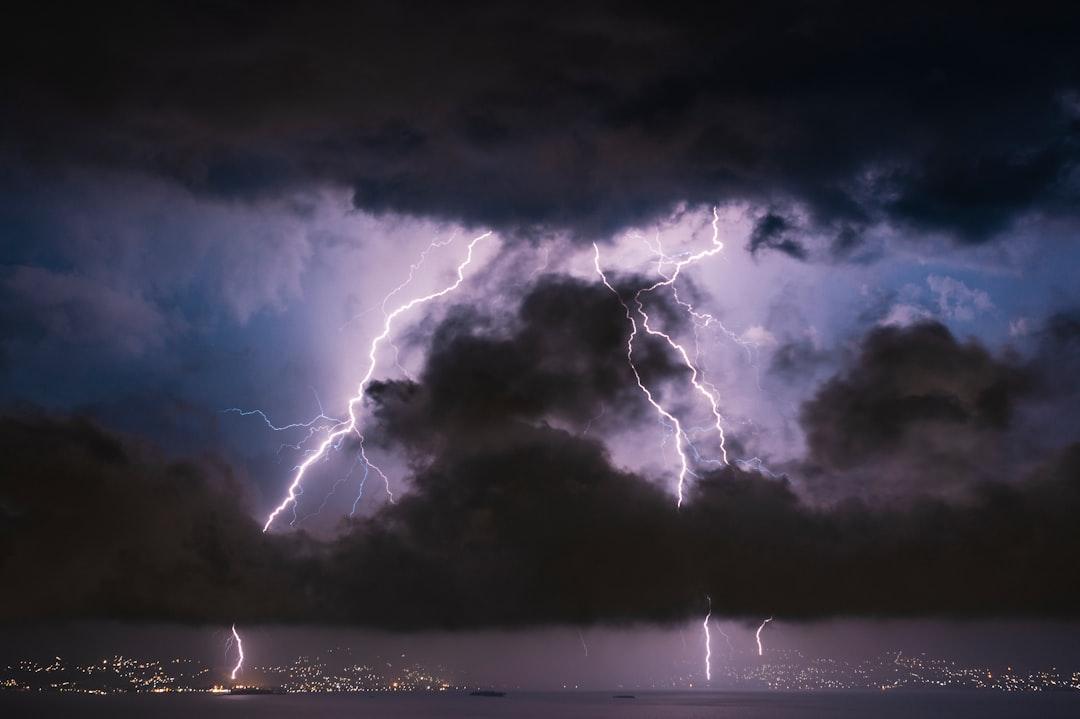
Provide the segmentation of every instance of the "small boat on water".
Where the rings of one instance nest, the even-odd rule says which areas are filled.
[[[470,692],[470,696],[491,697],[503,697],[507,694],[505,692],[492,690],[477,690]]]

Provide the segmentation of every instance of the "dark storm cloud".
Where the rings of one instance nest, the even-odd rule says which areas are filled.
[[[929,322],[907,327],[884,327],[873,330],[863,341],[858,359],[843,375],[828,381],[802,409],[801,422],[807,434],[810,457],[832,469],[845,469],[897,449],[913,428],[930,424],[952,431],[966,427],[990,430],[1007,429],[1015,400],[1029,383],[1021,367],[998,360],[976,342],[959,343],[945,326]]]
[[[807,252],[804,246],[791,236],[793,229],[791,222],[780,214],[770,212],[756,222],[748,243],[747,248],[753,255],[766,249],[780,252],[796,259],[803,260],[807,258]]]
[[[914,486],[924,491],[948,494],[970,486],[973,481],[1001,477],[1002,465],[1011,463],[1013,419],[1018,403],[1030,397],[1039,369],[1014,357],[996,357],[974,340],[959,342],[946,327],[933,321],[906,327],[887,326],[873,329],[863,338],[858,353],[847,368],[821,386],[801,410],[800,421],[806,435],[807,453],[805,468],[810,483],[826,494],[845,494],[837,476],[849,473],[848,485],[867,495],[912,496]]]
[[[472,436],[472,442],[445,446],[413,479],[415,490],[370,523],[363,523],[339,541],[334,555],[348,570],[345,581],[335,586],[343,605],[352,597],[368,597],[380,621],[392,626],[429,626],[508,625],[565,622],[653,620],[678,617],[693,596],[686,560],[669,554],[679,536],[676,511],[665,492],[637,476],[614,469],[600,444],[560,431],[507,419],[503,427]],[[387,577],[401,588],[388,593],[379,588]]]
[[[245,509],[239,481],[221,461],[168,461],[149,448],[107,433],[85,420],[32,414],[2,418],[3,471],[0,477],[0,563],[5,589],[1,602],[4,616],[111,616],[152,620],[158,618],[193,620],[239,611],[268,619],[297,613],[299,598],[287,586],[300,575],[291,575],[300,543],[287,548],[279,541],[261,536]]]
[[[776,3],[580,3],[561,11],[526,3],[471,3],[465,8],[435,3],[318,5],[234,2],[222,5],[140,3],[112,12],[36,6],[35,14],[8,24],[3,41],[3,147],[9,162],[43,169],[71,165],[119,167],[169,178],[199,193],[228,198],[258,197],[321,181],[351,187],[361,208],[458,219],[511,230],[568,229],[578,236],[596,236],[667,213],[680,202],[748,201],[761,207],[795,206],[805,214],[804,228],[830,238],[833,253],[851,257],[865,230],[881,223],[919,232],[943,233],[962,243],[983,243],[1024,215],[1075,215],[1078,147],[1078,14],[1057,4],[1027,4],[1021,10],[911,2],[893,7]],[[760,244],[800,256],[798,238],[763,232]]]
[[[393,439],[412,446],[449,432],[462,436],[513,420],[561,419],[580,427],[604,410],[625,426],[647,409],[626,359],[630,328],[621,301],[603,284],[588,282],[561,275],[545,275],[526,294],[505,328],[492,327],[490,319],[460,307],[434,330],[420,381],[374,382],[368,392],[376,404],[375,416]],[[644,381],[652,386],[687,375],[660,342],[645,338],[635,343],[635,362]],[[669,303],[653,301],[647,307],[657,323],[664,323],[669,329],[678,328],[686,321]],[[631,277],[616,282],[624,297],[629,298],[635,289],[649,283]]]
[[[1034,391],[1035,402],[1028,419],[1033,428],[1032,433],[1044,440],[1054,442],[1080,435],[1080,412],[1075,411],[1080,405],[1080,336],[1080,310],[1074,308],[1055,313],[1049,317],[1037,334],[1037,353],[1033,361],[1037,369]]]
[[[1056,359],[1058,363],[1066,365],[1073,364],[1080,360],[1080,310],[1075,309],[1070,311],[1061,311],[1050,316],[1039,334],[1042,353],[1043,357]]]
[[[316,541],[300,533],[265,534],[244,509],[244,481],[217,460],[175,462],[77,419],[9,415],[0,421],[0,605],[3,617],[93,617],[230,621],[278,620],[361,624],[404,629],[611,621],[669,621],[700,613],[709,594],[716,612],[739,616],[928,615],[1076,616],[1080,587],[1067,570],[1080,547],[1080,444],[1046,453],[1021,474],[995,459],[983,438],[1008,432],[1040,378],[1041,354],[1022,368],[934,325],[877,330],[864,339],[860,353],[805,406],[804,417],[817,482],[850,482],[853,462],[905,482],[903,502],[810,504],[789,480],[730,468],[700,473],[680,510],[662,484],[616,466],[598,437],[556,427],[595,415],[605,403],[620,424],[641,398],[593,375],[613,370],[627,330],[619,305],[603,286],[546,276],[525,297],[509,319],[453,312],[443,321],[417,380],[375,384],[369,396],[376,420],[368,434],[409,450],[409,491],[368,518],[348,520],[335,540]],[[966,472],[966,491],[945,501],[920,477],[887,471],[912,453],[911,439],[943,426],[953,439],[952,456],[924,441],[953,472]],[[1075,336],[1064,315],[1047,325],[1057,346]],[[658,362],[652,381],[672,384],[683,378]]]
[[[204,464],[169,465],[142,458],[129,445],[79,421],[5,419],[0,534],[1,607],[5,618],[106,618],[143,620],[331,622],[405,629],[609,621],[667,621],[698,614],[708,592],[715,611],[743,617],[772,613],[792,619],[842,615],[992,615],[1075,616],[1080,589],[1066,570],[1080,545],[1075,517],[1080,508],[1080,450],[1075,445],[1021,486],[986,485],[964,506],[929,500],[906,509],[888,510],[853,504],[817,511],[802,504],[786,482],[730,469],[702,476],[682,510],[676,510],[669,494],[640,477],[613,468],[599,443],[549,428],[511,422],[487,442],[460,447],[417,472],[411,492],[370,519],[358,520],[338,540],[318,544],[299,535],[265,536],[228,491],[215,488],[221,472]]]

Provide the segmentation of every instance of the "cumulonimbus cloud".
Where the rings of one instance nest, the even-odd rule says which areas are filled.
[[[374,435],[409,450],[409,491],[368,518],[349,520],[336,538],[317,541],[301,533],[265,535],[244,508],[243,484],[218,460],[176,462],[75,418],[9,415],[0,422],[0,572],[9,588],[0,599],[6,617],[339,622],[405,629],[677,620],[698,611],[707,593],[716,612],[742,616],[776,613],[785,617],[946,615],[1075,616],[1080,590],[1065,568],[1080,547],[1075,517],[1080,508],[1080,447],[1066,443],[1040,457],[1023,475],[973,476],[963,495],[944,499],[913,482],[901,502],[882,504],[851,499],[831,504],[811,503],[790,480],[731,468],[701,473],[680,510],[659,482],[615,466],[600,438],[560,428],[554,419],[584,417],[601,401],[614,401],[634,424],[633,394],[591,379],[593,372],[612,370],[607,345],[625,341],[620,308],[589,283],[549,276],[526,295],[515,317],[502,323],[459,312],[446,315],[417,379],[373,385]],[[808,404],[802,419],[812,435],[826,405],[845,429],[844,450],[869,468],[911,451],[906,439],[918,427],[950,422],[1001,433],[1015,421],[1011,412],[1040,396],[1040,362],[1029,362],[1019,385],[1015,368],[973,343],[957,342],[943,327],[928,325],[876,330],[864,340],[862,352]],[[917,391],[930,397],[886,426],[861,415],[850,390],[870,375],[884,387],[867,400],[883,411]],[[842,482],[851,466],[834,461],[835,440],[812,439],[809,458]],[[1060,348],[1075,338],[1062,318],[1047,335]],[[679,374],[659,363],[654,370],[657,383],[677,380]],[[575,297],[584,311],[570,315],[559,302]],[[563,349],[588,326],[592,340]],[[558,383],[594,391],[559,391]]]

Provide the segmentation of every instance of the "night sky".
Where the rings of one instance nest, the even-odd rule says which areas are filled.
[[[231,3],[40,4],[0,29],[0,618],[12,628],[10,654],[41,636],[97,649],[112,626],[130,644],[192,643],[233,623],[255,628],[264,653],[374,631],[385,646],[435,636],[473,665],[495,645],[537,648],[515,676],[530,682],[576,627],[613,633],[647,653],[711,611],[741,631],[775,615],[777,639],[839,651],[873,642],[951,642],[954,651],[1022,645],[1030,657],[1067,655],[1056,636],[1080,637],[1080,281],[1080,13],[1034,2],[1000,10],[983,4],[697,3],[403,3]],[[296,498],[262,531],[303,461],[313,459]],[[322,454],[313,454],[353,407],[357,424]],[[717,397],[722,437],[706,397]]]

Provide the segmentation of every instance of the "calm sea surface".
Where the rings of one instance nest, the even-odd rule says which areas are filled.
[[[26,717],[68,717],[75,719],[142,717],[213,719],[220,717],[300,717],[315,719],[363,718],[367,719],[439,717],[453,718],[518,717],[533,719],[566,717],[685,719],[700,717],[752,719],[801,719],[809,717],[865,717],[869,719],[917,719],[950,718],[971,719],[1080,717],[1080,693],[1009,695],[987,692],[965,692],[915,693],[911,692],[790,694],[741,692],[637,693],[636,699],[616,699],[607,693],[511,693],[501,698],[473,697],[459,694],[415,695],[165,696],[134,695],[101,697],[0,694],[0,717],[11,719]]]

